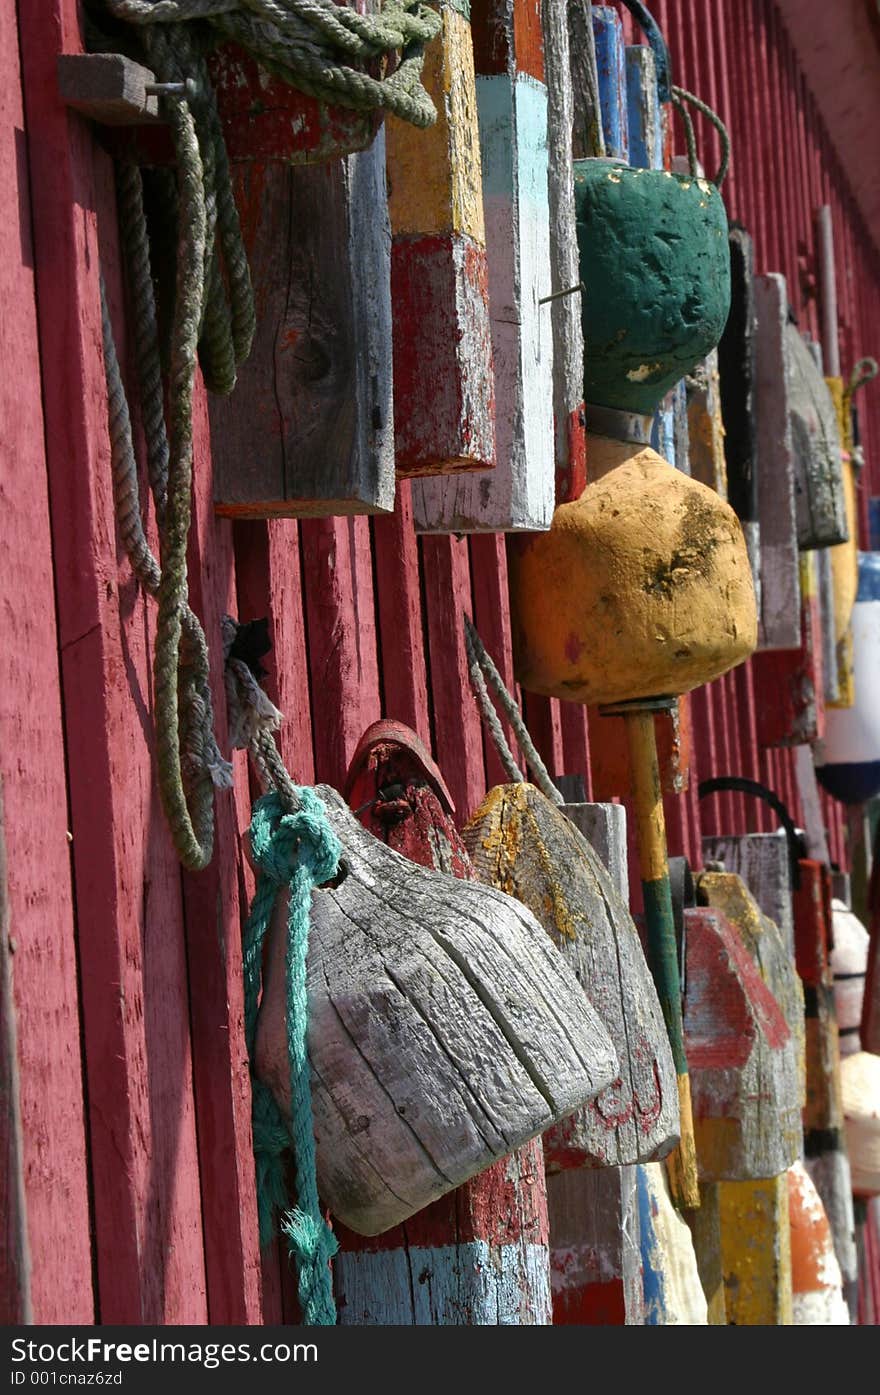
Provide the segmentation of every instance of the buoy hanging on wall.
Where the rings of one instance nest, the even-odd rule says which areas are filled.
[[[798,1161],[787,1172],[790,1228],[793,1325],[850,1325],[850,1316],[843,1294],[840,1267],[835,1254],[828,1218],[820,1196],[802,1163]]]
[[[872,1197],[880,1195],[880,1056],[860,1051],[841,1061],[841,1091],[846,1137],[851,1170],[853,1194],[857,1196]]]
[[[864,998],[869,945],[869,935],[863,924],[841,900],[833,899],[832,904],[833,926],[833,948],[831,954],[831,964],[834,986],[834,996],[841,1058],[857,1053],[861,1044],[860,1031]]]
[[[859,585],[852,616],[855,700],[851,708],[831,708],[826,715],[825,739],[815,747],[816,771],[819,781],[829,793],[845,804],[860,804],[880,792],[880,552],[859,553]]]
[[[795,460],[795,491],[799,545],[801,549],[821,548],[846,542],[848,535],[839,435],[833,400],[809,347],[795,324],[786,325],[786,350],[793,449]]]

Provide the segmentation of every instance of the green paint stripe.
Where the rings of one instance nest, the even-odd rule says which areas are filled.
[[[679,968],[670,883],[667,875],[655,880],[642,882],[648,945],[648,959],[667,1029],[676,1070],[679,1075],[688,1073],[684,1046]]]

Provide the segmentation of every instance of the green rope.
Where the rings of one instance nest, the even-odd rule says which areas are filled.
[[[306,971],[312,890],[335,876],[342,849],[328,822],[325,806],[312,789],[297,789],[299,808],[290,814],[278,792],[267,794],[255,803],[250,830],[251,854],[260,875],[244,932],[243,959],[246,1042],[253,1063],[264,945],[278,894],[289,893],[285,958],[286,980],[286,1024],[290,1074],[291,1126],[289,1130],[269,1088],[253,1077],[253,1129],[261,1242],[266,1243],[272,1236],[275,1211],[288,1205],[281,1154],[293,1143],[297,1203],[284,1217],[281,1225],[297,1268],[300,1305],[305,1325],[334,1325],[336,1318],[329,1262],[338,1245],[322,1213],[317,1189],[315,1148],[307,1042],[308,1009]]]

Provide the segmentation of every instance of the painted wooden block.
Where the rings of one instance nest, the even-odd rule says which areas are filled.
[[[333,1266],[340,1325],[451,1325],[538,1324],[551,1322],[547,1208],[542,1143],[537,1138],[391,1230],[369,1239],[337,1226],[340,1249]],[[380,721],[365,731],[349,767],[345,792],[352,810],[372,835],[418,864],[470,881],[477,877],[454,823],[452,800],[441,773],[416,734],[398,722]]]
[[[726,872],[738,874],[759,906],[762,913],[778,928],[789,956],[794,956],[794,925],[792,905],[792,871],[790,851],[784,830],[771,834],[717,835],[703,837],[702,844],[704,863],[721,862]],[[718,883],[706,882],[707,890]]]
[[[828,713],[824,740],[815,751],[816,776],[826,790],[845,804],[858,806],[880,792],[880,553],[861,552],[858,566],[859,584],[851,622],[854,645],[854,704],[848,708],[837,707]]]
[[[751,237],[744,228],[734,224],[729,233],[731,268],[731,309],[718,349],[728,497],[741,522],[746,539],[760,609],[760,538],[755,419],[756,354],[756,313],[754,289],[754,251]]]
[[[331,787],[318,785],[331,825],[342,843],[346,875],[314,894],[308,971],[309,1027],[319,1191],[339,1220],[362,1234],[376,1234],[397,1224],[581,1106],[615,1079],[619,1066],[611,1041],[573,974],[536,921],[518,902],[492,889],[417,866],[366,833]],[[279,901],[256,1036],[256,1070],[288,1113],[290,1093],[285,1024],[284,908]]]
[[[835,599],[833,575],[829,548],[821,548],[814,552],[817,580],[817,586],[822,645],[822,690],[823,702],[826,707],[848,705],[840,702],[840,692],[835,617]]]
[[[586,484],[586,422],[583,398],[583,341],[580,297],[580,271],[575,222],[572,155],[573,99],[567,6],[547,3],[540,6],[548,99],[548,153],[551,283],[555,298],[550,305],[553,339],[553,395],[556,469],[555,498],[557,503],[578,497]]]
[[[483,198],[489,271],[489,298],[495,379],[496,470],[420,481],[413,486],[415,526],[422,532],[490,532],[547,529],[554,507],[553,336],[550,306],[539,302],[551,293],[550,221],[548,183],[548,108],[539,7],[534,0],[514,0],[509,4],[494,4],[472,10],[471,23],[475,62]]]
[[[847,525],[840,455],[840,441],[833,401],[808,344],[795,325],[787,322],[785,332],[789,400],[795,468],[795,495],[799,548],[804,549],[830,546],[847,540]]]
[[[423,80],[439,113],[437,123],[426,132],[391,116],[386,123],[388,195],[392,234],[391,278],[394,337],[395,458],[398,475],[409,476],[447,473],[492,467],[495,462],[494,382],[479,137],[471,33],[467,10],[458,0],[441,0],[442,32],[427,50]]]
[[[857,495],[858,470],[853,455],[852,399],[840,377],[827,377],[826,382],[834,403],[841,446],[841,465],[848,536],[847,541],[827,550],[832,577],[835,658],[838,693],[834,703],[843,707],[852,707],[855,701],[855,686],[853,668],[853,638],[850,625],[859,585],[858,548],[859,525]]]
[[[278,164],[243,164],[234,169],[234,181],[256,295],[257,329],[250,358],[241,368],[235,394],[211,399],[211,433],[216,511],[229,517],[308,516],[382,512],[394,507],[394,447],[389,229],[386,201],[384,131],[380,131],[369,150],[327,164],[296,168]]]
[[[626,62],[621,21],[618,12],[611,7],[593,5],[592,9],[593,29],[599,87],[600,104],[606,157],[629,161],[629,137],[628,130]]]
[[[610,1035],[620,1062],[619,1075],[582,1110],[545,1132],[545,1156],[549,1172],[568,1167],[623,1165],[664,1156],[677,1145],[679,1126],[678,1096],[673,1061],[657,995],[629,912],[615,891],[602,862],[573,823],[535,787],[523,782],[494,788],[463,829],[464,841],[481,879],[518,898],[533,912],[574,972]]]
[[[744,947],[755,962],[762,977],[781,1010],[792,1037],[795,1073],[798,1081],[799,1108],[805,1104],[805,1057],[804,990],[795,968],[792,951],[775,921],[765,914],[742,877],[734,873],[703,872],[697,880],[697,893],[699,902],[721,911],[735,928]]]
[[[724,453],[724,430],[721,412],[720,385],[717,348],[695,367],[686,380],[686,397],[688,424],[688,451],[691,476],[713,489],[723,498],[727,498],[726,464]]]
[[[551,1268],[554,1325],[642,1325],[644,1321],[644,1298],[639,1240],[638,1203],[635,1167],[572,1168],[548,1174],[547,1188],[551,1233]],[[599,857],[622,904],[627,905],[629,884],[625,809],[619,804],[571,802],[561,806]]]
[[[850,1316],[842,1291],[842,1277],[834,1250],[828,1218],[820,1196],[802,1163],[797,1162],[788,1171],[789,1213],[792,1274],[793,1325],[850,1325]]]
[[[826,718],[823,693],[823,642],[815,559],[811,552],[800,552],[799,571],[801,601],[799,646],[791,649],[758,653],[753,662],[756,702],[757,735],[760,745],[768,747],[809,745],[824,735]]]
[[[207,58],[229,157],[234,162],[278,162],[289,164],[326,162],[366,149],[372,144],[383,119],[383,112],[328,105],[303,92],[270,71],[236,43],[219,44]],[[351,3],[350,7],[376,11],[379,5]]]
[[[793,1325],[791,1247],[787,1172],[772,1179],[723,1183],[719,1189],[722,1251],[727,1319],[728,1324],[762,1326]]]
[[[642,1325],[644,1321],[644,1297],[639,1239],[639,1215],[636,1167],[604,1167],[595,1169],[573,1169],[548,1175],[546,1180],[551,1242],[551,1278],[554,1325],[592,1325],[599,1326]]]
[[[795,1047],[783,1013],[729,920],[719,911],[700,907],[685,910],[687,974],[683,1013],[686,1051],[689,1068],[700,1181],[713,1182],[771,1177],[786,1170],[799,1155],[801,1142],[801,1094]]]
[[[664,1168],[659,1164],[644,1164],[637,1167],[640,1237],[645,1308],[645,1325],[708,1325],[706,1298],[702,1287],[691,1235],[686,1222],[673,1205]]]
[[[754,291],[757,326],[755,356],[756,390],[755,409],[758,501],[762,587],[758,649],[796,649],[800,643],[800,582],[795,491],[794,456],[787,374],[786,337],[788,298],[785,278],[775,272],[755,277]]]
[[[628,157],[631,164],[640,168],[663,169],[663,125],[659,100],[654,54],[648,46],[634,45],[625,48],[625,66],[628,148]]]
[[[158,123],[160,119],[158,97],[146,89],[156,81],[153,72],[121,54],[114,53],[70,54],[57,55],[58,92],[65,103],[90,119],[106,125],[142,125]]]

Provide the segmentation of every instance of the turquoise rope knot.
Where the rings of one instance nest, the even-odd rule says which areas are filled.
[[[252,857],[260,875],[245,929],[243,955],[246,1041],[253,1069],[254,1049],[261,980],[263,946],[279,891],[289,889],[286,947],[286,1030],[290,1077],[291,1119],[286,1121],[270,1089],[252,1075],[252,1116],[261,1243],[267,1243],[273,1235],[275,1212],[288,1206],[283,1155],[292,1144],[296,1179],[296,1205],[285,1216],[281,1225],[297,1268],[300,1305],[305,1325],[333,1325],[336,1319],[329,1262],[338,1244],[323,1214],[317,1190],[315,1146],[307,1043],[308,1011],[306,969],[312,890],[334,877],[343,850],[328,821],[326,807],[312,789],[296,790],[299,808],[289,814],[277,793],[266,794],[254,806],[250,831]]]

